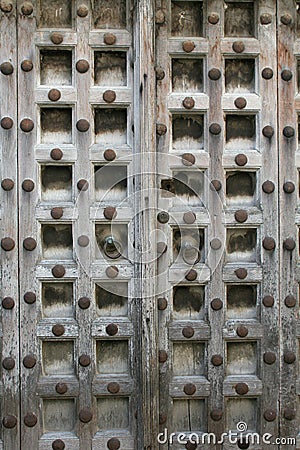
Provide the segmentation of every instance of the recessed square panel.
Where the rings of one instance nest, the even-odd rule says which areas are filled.
[[[55,86],[56,85],[72,85],[72,50],[56,50],[40,49],[40,81],[41,85]]]
[[[95,292],[97,312],[99,316],[104,317],[113,317],[128,316],[128,284],[123,282],[101,282],[95,284]]]
[[[113,398],[97,398],[97,432],[104,432],[110,430],[123,430],[129,428],[129,399],[125,397]]]
[[[196,37],[203,36],[203,2],[195,1],[171,1],[171,32],[172,36],[179,36],[186,37],[184,36]]]
[[[194,92],[196,93],[203,92],[203,59],[181,58],[172,58],[172,88],[174,92]]]
[[[72,224],[42,224],[41,228],[42,236],[42,251],[44,259],[56,260],[72,259],[73,255],[73,247],[72,228]]]
[[[173,150],[182,150],[186,151],[193,150],[199,150],[203,148],[204,116],[199,114],[173,114],[172,119],[172,146]]]
[[[204,229],[200,228],[173,228],[173,254],[174,262],[185,263],[191,265],[199,263],[204,261],[205,257],[204,248]]]
[[[68,375],[74,375],[74,345],[73,341],[42,341],[42,359],[43,375],[47,376]]]
[[[93,20],[94,28],[101,29],[121,29],[126,28],[126,0],[93,0]]]
[[[128,341],[122,340],[124,341],[116,340],[112,341],[102,340],[98,340],[96,344],[96,356],[97,370],[98,374],[102,375],[109,374],[128,374],[129,368]]]
[[[109,225],[103,224],[96,224],[95,228],[96,242],[96,258],[104,258],[109,261],[118,260],[126,258],[128,251],[128,232],[126,224],[121,224],[113,223]]]
[[[42,201],[49,202],[60,202],[72,201],[72,166],[62,165],[45,165],[41,167],[41,195]]]
[[[127,53],[124,51],[95,51],[94,56],[94,81],[95,85],[102,86],[127,86]]]
[[[237,430],[237,423],[246,423],[248,428],[246,432],[253,431],[260,431],[258,426],[260,417],[259,404],[258,400],[255,398],[246,398],[242,399],[228,399],[225,406],[226,414],[226,430]],[[240,432],[240,430],[237,431]]]
[[[43,399],[42,402],[43,426],[43,430],[44,434],[51,433],[60,433],[60,434],[68,432],[73,433],[75,432],[76,418],[76,414],[75,399]]]
[[[65,144],[72,143],[72,108],[41,108],[41,144]]]
[[[94,169],[95,177],[95,200],[98,202],[108,202],[106,201],[115,202],[119,202],[125,200],[127,196],[127,166],[111,165],[95,165]]]
[[[193,285],[191,286],[178,286],[174,287],[173,294],[173,310],[172,314],[174,319],[179,320],[204,320],[205,316],[205,290],[204,286],[198,285]]]
[[[72,0],[39,0],[38,22],[38,26],[42,28],[72,28]]]
[[[73,317],[74,313],[73,308],[73,283],[69,282],[42,282],[42,303],[43,317],[48,318],[62,318]]]
[[[228,148],[238,150],[255,148],[256,126],[256,115],[235,115],[237,114],[230,115],[230,114],[226,116],[226,145]]]
[[[127,110],[123,108],[124,109],[112,108],[95,108],[95,139],[96,143],[119,145],[127,143]]]
[[[255,59],[225,59],[225,80],[226,92],[231,93],[239,92],[240,93],[244,93],[255,92]]]
[[[227,1],[225,7],[225,36],[231,37],[247,37],[254,36],[255,32],[255,28],[254,26],[255,22],[254,5],[254,1],[246,2],[234,2]]]
[[[204,376],[206,371],[205,350],[205,344],[201,343],[173,343],[173,376]]]
[[[187,432],[206,431],[207,427],[207,416],[205,400],[173,400],[172,417],[172,429],[178,432]]]
[[[192,206],[198,206],[203,205],[204,193],[204,172],[199,170],[195,171],[191,170],[189,171],[179,170],[172,173],[173,177],[168,179],[161,180],[161,193],[162,197],[172,198],[172,202],[173,206],[178,205],[182,207],[185,205]]]
[[[257,375],[257,343],[255,342],[239,343],[241,342],[227,342],[227,356],[226,375]]]
[[[257,228],[235,228],[227,228],[226,249],[226,257],[227,261],[232,262],[237,262],[241,261],[254,262],[257,260],[256,250],[257,244]]]
[[[227,300],[226,317],[229,319],[237,319],[241,318],[248,319],[253,319],[257,318],[257,285],[237,285],[227,285]]]
[[[250,205],[255,203],[256,184],[256,172],[236,171],[230,171],[226,173],[226,203],[229,205],[240,205],[242,207],[246,205]]]

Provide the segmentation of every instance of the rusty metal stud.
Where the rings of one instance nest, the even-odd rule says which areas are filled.
[[[6,0],[0,2],[0,8],[2,12],[9,13],[12,11],[13,7],[12,3]]]
[[[28,368],[29,369],[33,369],[36,364],[37,360],[36,359],[33,355],[28,355],[24,357],[23,362],[24,367]]]
[[[186,338],[189,339],[193,337],[195,332],[194,328],[190,326],[186,326],[188,327],[184,327],[182,331],[182,335]]]
[[[91,363],[91,359],[89,355],[84,354],[79,357],[79,364],[83,367],[88,367]]]
[[[62,43],[63,41],[63,35],[61,33],[57,32],[53,32],[52,34],[51,32],[50,38],[53,44],[58,45]]]
[[[62,336],[65,332],[65,327],[61,324],[55,324],[52,328],[52,332],[55,336],[59,337],[57,336]]]
[[[287,82],[291,80],[293,76],[293,74],[290,69],[285,69],[281,72],[281,76],[282,80],[287,81]]]
[[[194,212],[190,211],[183,213],[183,221],[187,224],[193,224],[196,220],[196,214]]]
[[[288,251],[293,251],[296,247],[296,243],[293,238],[290,237],[285,240],[284,240],[283,244],[283,248]]]
[[[164,350],[160,350],[159,353],[159,362],[161,363],[165,363],[167,361],[168,357],[168,355],[166,351]]]
[[[15,360],[11,357],[7,357],[3,359],[2,364],[3,368],[7,370],[12,370],[15,366]]]
[[[223,415],[223,411],[220,409],[215,409],[211,411],[210,414],[211,419],[215,421],[220,421],[222,419]]]
[[[232,47],[233,51],[237,53],[241,53],[245,50],[245,46],[243,42],[241,41],[237,41],[233,43]]]
[[[218,193],[222,188],[222,183],[218,180],[212,180],[210,184],[210,189],[213,190],[217,191]]]
[[[52,269],[52,275],[56,278],[61,278],[65,276],[66,271],[64,267],[65,266],[59,265],[55,265]]]
[[[273,182],[269,180],[268,180],[263,183],[262,188],[265,193],[270,194],[274,192],[275,188],[275,186]]]
[[[10,75],[12,74],[14,70],[13,65],[9,62],[3,62],[0,66],[0,70],[2,74],[6,75]]]
[[[84,423],[87,423],[91,421],[93,417],[93,415],[90,409],[86,408],[83,408],[79,413],[79,420]]]
[[[1,183],[1,186],[4,191],[11,191],[14,187],[14,181],[8,178],[4,179],[3,179]]]
[[[195,48],[195,46],[194,42],[190,41],[185,41],[184,43],[183,41],[182,47],[185,52],[188,53],[192,52]]]
[[[163,124],[159,123],[157,124],[156,125],[156,132],[158,136],[162,136],[166,134],[167,132],[167,126]]]
[[[247,277],[248,273],[246,269],[244,268],[240,268],[236,270],[235,269],[235,274],[237,277],[237,278],[241,279],[245,279]]]
[[[112,323],[108,325],[107,325],[106,329],[106,333],[110,336],[113,336],[117,334],[119,330],[118,325],[117,325],[113,323]]]
[[[284,183],[283,188],[284,192],[290,194],[294,192],[295,190],[295,186],[293,182],[289,182],[289,181]]]
[[[113,279],[117,277],[119,273],[119,269],[115,266],[110,266],[108,267],[107,267],[105,272],[107,277]]]
[[[183,165],[187,166],[191,166],[194,165],[196,160],[194,155],[191,153],[186,153],[182,155],[182,161]]]
[[[240,154],[236,155],[235,159],[235,163],[239,166],[245,166],[247,164],[248,160],[247,156],[244,154]]]
[[[182,103],[184,107],[185,108],[189,110],[193,109],[195,105],[195,102],[193,98],[191,97],[186,97],[183,101]]]
[[[29,237],[25,239],[24,238],[23,244],[23,248],[28,251],[32,251],[36,248],[37,244],[36,240],[34,238],[30,237]]]
[[[2,238],[1,242],[1,246],[3,250],[8,251],[9,251],[13,250],[15,246],[15,242],[12,238],[8,237],[4,237],[6,238]]]
[[[89,184],[87,180],[83,179],[82,179],[77,182],[77,187],[79,191],[87,191],[89,187]]]
[[[197,275],[198,275],[196,270],[192,269],[188,271],[187,271],[185,275],[185,279],[189,281],[195,281],[197,279]]]
[[[22,131],[28,133],[26,132],[31,132],[34,128],[34,123],[31,119],[27,118],[24,118],[20,123],[20,127]]]
[[[112,161],[116,159],[116,152],[112,149],[108,149],[103,153],[104,158],[108,161]]]
[[[185,445],[185,448],[188,450],[196,450],[198,446],[197,445],[195,442],[188,441]]]
[[[168,302],[166,298],[160,298],[157,300],[158,306],[158,310],[163,311],[167,309],[168,303]]]
[[[184,387],[184,389],[183,390],[186,395],[190,395],[190,396],[195,394],[196,390],[196,386],[192,383],[187,383]]]
[[[288,308],[292,308],[296,306],[296,300],[295,296],[291,295],[288,295],[285,299],[285,304]]]
[[[77,10],[77,15],[82,18],[86,17],[87,16],[89,11],[87,6],[84,4],[81,5],[80,4]]]
[[[52,218],[57,220],[63,217],[63,208],[59,207],[55,207],[51,209],[51,214]]]
[[[103,100],[107,103],[113,103],[116,99],[116,92],[112,90],[108,90],[103,93]]]
[[[158,25],[162,25],[164,24],[166,19],[165,16],[164,12],[160,9],[156,11],[155,16],[155,23]]]
[[[208,17],[208,22],[213,25],[217,24],[219,22],[220,18],[218,14],[213,12],[214,13],[211,13]]]
[[[272,422],[276,419],[277,415],[277,414],[276,410],[272,409],[269,409],[264,412],[264,419],[268,422]]]
[[[105,33],[104,36],[104,43],[107,45],[113,45],[115,44],[117,39],[116,37],[117,36],[112,33]]]
[[[117,211],[115,207],[109,206],[105,208],[103,212],[104,217],[108,220],[112,220],[116,218],[117,216]]]
[[[273,296],[268,295],[263,298],[263,303],[265,307],[273,307],[275,302],[275,300]]]
[[[28,427],[32,428],[33,427],[37,424],[37,416],[33,413],[27,413],[25,417],[24,418],[24,424]]]
[[[33,62],[31,60],[25,59],[27,60],[23,60],[21,64],[21,69],[25,72],[30,72],[33,68]]]
[[[238,97],[234,102],[235,106],[239,109],[243,109],[247,106],[247,102],[245,98],[241,97]]]
[[[8,130],[12,128],[13,126],[13,120],[9,117],[3,117],[1,120],[1,127],[4,129]]]
[[[76,124],[76,126],[77,130],[81,132],[85,132],[89,130],[90,126],[89,121],[85,119],[79,119]]]
[[[210,69],[208,73],[208,78],[209,76],[210,80],[215,81],[219,80],[221,76],[221,71],[217,68],[213,68],[211,69]]]
[[[283,130],[283,134],[286,138],[290,138],[294,137],[295,133],[295,132],[294,128],[290,126],[285,126]]]
[[[210,243],[211,248],[216,251],[220,249],[222,247],[222,243],[220,239],[219,238],[215,238],[211,240]]]
[[[28,15],[32,14],[33,10],[33,6],[31,2],[24,2],[21,7],[22,14],[27,15]]]
[[[85,235],[80,235],[82,236],[79,236],[77,241],[79,246],[82,247],[86,247],[88,246],[90,242],[89,237]]]
[[[292,16],[290,14],[286,13],[283,15],[282,15],[280,19],[282,24],[286,25],[290,25],[292,22]]]
[[[268,80],[272,79],[273,75],[274,74],[272,69],[268,67],[267,67],[262,70],[262,77],[267,80]]]
[[[272,15],[267,13],[263,13],[265,14],[261,14],[260,19],[260,23],[263,25],[267,25],[271,23],[272,23]]]
[[[166,211],[162,211],[157,214],[157,218],[158,222],[160,222],[162,224],[166,224],[169,220],[169,215]]]
[[[235,212],[235,220],[240,223],[242,223],[246,222],[248,218],[248,214],[246,210],[239,210]]]
[[[222,309],[223,307],[223,303],[221,299],[220,298],[216,298],[211,301],[211,307],[214,311],[218,311]]]
[[[15,305],[15,300],[14,302],[13,298],[9,297],[5,297],[2,301],[2,306],[4,309],[9,310],[13,309]]]
[[[276,245],[275,240],[271,237],[268,236],[264,238],[262,243],[265,250],[272,251],[275,249]]]
[[[119,439],[115,438],[111,438],[107,443],[107,448],[110,450],[116,450],[120,449],[121,444],[120,443]]]
[[[283,415],[285,419],[290,421],[295,419],[296,417],[296,411],[292,408],[288,408],[290,407],[286,408],[285,407]]]
[[[61,395],[66,394],[68,390],[68,387],[66,383],[60,383],[62,382],[58,383],[57,383],[55,387],[56,392]]]
[[[213,355],[211,359],[211,362],[214,366],[218,367],[222,365],[223,363],[223,359],[222,355]]]
[[[89,298],[87,297],[82,297],[78,300],[78,304],[80,308],[84,310],[89,308],[91,303]]]
[[[161,413],[160,415],[159,413],[159,425],[162,425],[166,423],[167,421],[167,414],[165,414]]]
[[[271,352],[265,352],[263,356],[263,359],[266,364],[270,365],[274,364],[276,360],[276,356],[275,353]]]
[[[61,160],[63,156],[63,153],[61,149],[57,148],[53,149],[52,149],[50,153],[50,157],[54,160]]]
[[[57,89],[51,89],[48,94],[49,101],[50,100],[54,102],[58,101],[61,97],[61,92]]]
[[[284,354],[284,362],[288,364],[291,364],[295,362],[296,360],[296,356],[294,352],[290,351],[286,351]]]
[[[249,392],[249,388],[247,384],[245,383],[237,383],[235,387],[236,393],[240,395],[245,395]]]
[[[213,135],[218,135],[220,134],[222,129],[221,130],[221,126],[217,123],[212,123],[209,128],[209,132]]]
[[[8,415],[3,417],[2,422],[3,426],[8,429],[12,429],[12,428],[16,427],[17,423],[17,419],[15,416],[11,415]]]
[[[107,385],[107,391],[112,394],[116,394],[119,393],[120,389],[120,387],[119,383],[115,382],[112,382]]]
[[[246,326],[242,325],[240,325],[239,327],[238,325],[236,332],[239,337],[243,338],[247,336],[248,334],[248,328]]]
[[[274,128],[272,126],[268,125],[264,127],[262,131],[263,136],[265,136],[267,138],[271,139],[273,137],[274,133]]]
[[[65,443],[60,439],[56,439],[56,440],[52,442],[52,449],[55,450],[64,450],[65,448]]]
[[[160,81],[164,79],[165,77],[165,72],[163,68],[161,67],[157,67],[155,68],[156,76],[156,80]]]
[[[26,292],[24,295],[24,299],[25,303],[31,305],[35,303],[36,301],[36,294],[33,292]]]
[[[86,73],[89,69],[89,62],[83,59],[76,61],[76,70],[80,73]]]

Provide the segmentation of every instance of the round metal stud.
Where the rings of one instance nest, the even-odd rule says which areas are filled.
[[[81,132],[85,132],[89,130],[90,126],[88,120],[84,119],[79,119],[76,124],[76,126],[77,130]]]
[[[63,278],[66,272],[64,266],[60,265],[55,265],[52,269],[52,275],[56,278]]]
[[[210,184],[210,189],[213,190],[217,191],[218,193],[222,188],[222,183],[218,180],[212,180]]]
[[[58,101],[61,97],[61,92],[57,89],[51,89],[48,94],[49,101],[50,100],[54,102]]]
[[[1,183],[1,186],[4,191],[11,191],[14,187],[14,181],[8,178],[4,179],[3,179]]]
[[[155,23],[158,25],[162,25],[164,24],[166,19],[165,16],[164,12],[160,9],[156,11],[155,16]]]
[[[184,327],[182,331],[182,335],[186,338],[189,339],[193,337],[195,332],[194,328],[190,326],[186,326],[188,327]]]
[[[31,60],[25,59],[27,60],[23,60],[21,64],[21,69],[25,72],[30,72],[33,68],[33,62]]]
[[[275,302],[275,300],[273,296],[268,295],[263,298],[263,303],[265,307],[273,307]]]
[[[156,126],[156,132],[158,136],[162,136],[166,134],[167,132],[167,126],[163,124],[159,123]]]
[[[223,303],[221,299],[220,298],[216,298],[211,301],[211,307],[214,311],[218,311],[222,309],[223,307]]]
[[[56,439],[56,440],[52,442],[52,449],[55,450],[64,450],[65,448],[65,443],[60,439]]]
[[[158,306],[158,310],[163,311],[167,309],[168,303],[168,302],[166,298],[160,298],[157,300]]]
[[[113,323],[112,323],[108,325],[107,325],[106,329],[106,333],[110,336],[113,336],[117,334],[119,330],[118,325],[117,325]]]
[[[271,237],[268,236],[264,238],[262,243],[265,250],[272,251],[275,249],[276,245],[275,240]]]
[[[57,383],[55,387],[55,389],[58,394],[63,395],[67,393],[68,389],[68,387],[66,383]]]
[[[27,413],[25,417],[24,418],[24,424],[28,427],[32,428],[33,427],[37,424],[37,416],[33,413]]]
[[[91,359],[89,355],[84,354],[79,357],[79,364],[83,367],[88,367],[91,363]]]
[[[31,119],[27,118],[24,118],[20,123],[20,127],[22,131],[28,133],[26,132],[31,132],[34,128],[34,123]]]
[[[115,382],[110,382],[107,386],[107,391],[112,394],[118,394],[120,390],[120,386],[119,383]]]
[[[184,43],[183,41],[182,47],[185,52],[188,53],[192,52],[195,48],[195,46],[194,42],[190,41],[185,41]]]
[[[167,361],[168,357],[168,355],[166,351],[164,350],[160,350],[159,353],[159,362],[161,363],[165,363]]]
[[[273,70],[271,68],[267,67],[262,70],[262,78],[267,79],[265,80],[269,80],[272,79],[273,75]]]
[[[11,415],[6,415],[8,416],[4,416],[2,420],[2,423],[5,428],[10,429],[15,428],[17,424],[17,418],[15,416]]]
[[[52,149],[50,153],[50,157],[54,160],[57,161],[62,159],[63,155],[63,153],[61,149],[57,148],[53,149]]]
[[[235,274],[237,277],[237,278],[241,279],[245,279],[247,277],[248,273],[246,269],[244,268],[240,268],[236,270],[235,269]]]
[[[215,421],[220,421],[222,419],[223,415],[223,411],[220,409],[215,409],[211,411],[210,414],[211,419]]]
[[[83,310],[85,310],[89,308],[91,303],[90,299],[87,297],[81,297],[78,301],[78,303],[79,307]]]
[[[249,392],[249,388],[247,384],[245,383],[237,383],[235,387],[236,393],[239,395],[245,395]]]
[[[285,408],[284,411],[283,415],[285,419],[291,421],[295,419],[296,417],[296,411],[292,408]]]
[[[208,78],[209,76],[210,80],[215,81],[219,80],[221,76],[221,71],[217,68],[213,68],[211,69],[210,69],[208,73]]]
[[[185,278],[186,280],[191,281],[195,281],[197,279],[197,275],[198,275],[196,270],[192,269],[187,272],[186,271]]]
[[[284,362],[288,364],[291,364],[295,362],[296,360],[296,356],[294,352],[290,351],[286,351],[284,354]]]
[[[21,7],[21,11],[23,15],[28,15],[32,14],[33,10],[33,6],[31,2],[24,2]]]
[[[191,396],[195,394],[196,390],[196,386],[192,383],[188,383],[184,386],[184,389],[183,390],[185,394]]]
[[[156,67],[155,69],[156,75],[156,79],[159,81],[163,80],[165,77],[165,72],[163,68],[161,67]]]
[[[24,299],[25,303],[31,305],[35,303],[36,301],[36,294],[33,292],[26,292],[24,295]]]
[[[13,309],[15,305],[15,300],[14,302],[13,298],[9,297],[5,297],[4,299],[3,297],[2,303],[2,307],[7,310],[9,310]]]
[[[241,325],[237,327],[236,332],[239,337],[243,338],[247,336],[249,332],[248,333],[248,328],[246,326],[242,325]]]
[[[162,224],[166,224],[169,220],[169,215],[166,211],[162,211],[157,214],[157,218],[158,222]]]
[[[25,368],[31,369],[35,367],[37,361],[35,357],[32,355],[26,355],[23,360],[23,364]]]
[[[292,22],[292,16],[290,14],[286,13],[287,14],[282,15],[280,19],[282,24],[286,25],[290,25]]]
[[[289,82],[292,78],[293,77],[293,73],[289,69],[285,69],[281,72],[281,76],[282,80]]]
[[[117,211],[115,207],[109,206],[105,208],[103,212],[104,217],[108,220],[112,220],[116,218],[117,216]]]
[[[83,59],[76,61],[76,70],[80,73],[86,73],[89,69],[89,62]]]
[[[0,8],[2,12],[9,13],[12,11],[13,7],[12,3],[6,0],[0,2]]]
[[[183,103],[182,103],[185,109],[186,109],[190,110],[194,108],[195,104],[195,100],[191,97],[186,97],[183,101]]]
[[[263,358],[264,362],[269,365],[271,365],[275,363],[276,361],[276,357],[275,353],[271,352],[266,352],[265,354],[264,352]]]
[[[63,208],[59,207],[55,207],[51,209],[51,214],[52,218],[57,220],[63,217]]]
[[[290,237],[285,240],[284,240],[283,244],[283,248],[288,251],[293,251],[296,247],[296,243],[293,238]]]
[[[294,192],[295,190],[295,184],[292,182],[288,182],[290,181],[286,182],[285,182],[283,186],[283,189],[285,193],[290,194]]]
[[[119,269],[115,266],[110,266],[108,267],[107,267],[105,272],[107,277],[113,279],[117,277],[119,273]]]
[[[52,34],[51,32],[50,38],[53,44],[58,45],[62,43],[63,41],[63,35],[61,33],[57,32],[53,32]]]
[[[10,370],[14,369],[15,365],[15,360],[11,357],[7,357],[3,359],[2,364],[3,368],[7,370]]]
[[[1,246],[4,251],[12,251],[14,249],[15,245],[15,241],[13,239],[9,237],[6,237],[1,239]]]
[[[239,109],[243,109],[247,106],[247,102],[245,98],[241,97],[238,97],[234,102],[235,106]]]
[[[217,123],[212,123],[209,128],[209,132],[213,135],[218,135],[220,134],[222,129],[221,130],[221,126]]]
[[[248,160],[247,156],[244,154],[240,154],[236,155],[235,159],[235,163],[239,166],[245,166],[247,164]]]
[[[237,41],[233,43],[232,47],[233,51],[237,53],[241,53],[245,50],[245,46],[243,42],[241,41]]]
[[[188,450],[196,450],[198,446],[195,442],[188,441],[185,445],[185,448]]]
[[[269,409],[264,412],[264,419],[268,422],[273,422],[276,418],[277,414],[276,410],[272,409]]]
[[[262,131],[263,136],[265,136],[267,138],[271,139],[273,137],[274,133],[274,128],[272,126],[268,125],[264,127]]]
[[[285,299],[285,304],[288,308],[292,308],[296,306],[296,300],[295,296],[291,295],[288,295]]]
[[[269,194],[273,193],[275,189],[275,185],[272,181],[268,180],[263,183],[262,188],[265,193]]]
[[[65,327],[61,324],[55,324],[52,328],[52,333],[56,336],[58,337],[63,335],[65,332]]]
[[[196,215],[195,213],[191,211],[188,211],[183,214],[183,221],[187,224],[191,224],[195,223],[196,219]]]
[[[120,449],[121,444],[120,443],[119,439],[115,438],[111,438],[107,443],[107,448],[110,450],[116,450]]]
[[[28,251],[32,251],[36,248],[37,244],[36,240],[34,238],[30,237],[29,237],[25,239],[24,238],[23,244],[23,248]]]
[[[79,6],[77,10],[77,15],[82,18],[86,17],[87,16],[89,11],[87,6],[84,4],[83,4]]]
[[[211,240],[210,245],[212,249],[216,251],[220,249],[222,247],[222,243],[220,239],[219,238],[215,238]]]
[[[85,235],[80,235],[82,236],[79,236],[77,241],[79,246],[84,248],[88,246],[90,242],[89,237]]]
[[[116,152],[112,149],[108,149],[104,151],[103,155],[105,159],[105,160],[110,161],[112,161],[116,159]]]
[[[191,166],[195,164],[196,160],[194,155],[191,153],[186,153],[182,155],[182,161],[183,165],[187,166]]]
[[[261,14],[260,19],[260,23],[263,25],[267,25],[271,23],[272,23],[272,15],[267,13],[263,13],[265,14]]]
[[[248,218],[248,214],[246,210],[239,210],[235,212],[235,220],[240,223],[242,223],[246,222]]]
[[[77,187],[79,191],[87,191],[89,187],[89,184],[87,180],[83,179],[82,179],[77,182]]]
[[[93,415],[90,409],[86,408],[83,408],[79,413],[79,420],[83,423],[87,423],[91,421],[93,417]]]
[[[290,126],[285,126],[283,130],[283,134],[286,138],[290,138],[294,137],[295,133],[295,132],[294,128]]]
[[[216,13],[211,13],[208,17],[208,22],[213,25],[217,24],[219,22],[220,18],[218,14]]]
[[[12,119],[9,117],[3,117],[1,120],[1,127],[4,129],[8,130],[12,128],[13,126],[13,119]]]
[[[112,90],[108,90],[103,93],[103,100],[107,103],[113,103],[116,99],[116,92]]]
[[[213,355],[211,359],[211,364],[212,362],[213,366],[218,367],[222,365],[223,363],[223,359],[222,355]]]
[[[107,45],[113,45],[115,44],[117,39],[116,40],[116,35],[115,35],[111,33],[105,33],[104,36],[104,43]]]
[[[0,70],[2,74],[6,75],[10,75],[12,74],[14,70],[13,65],[9,62],[3,62],[0,66]]]

